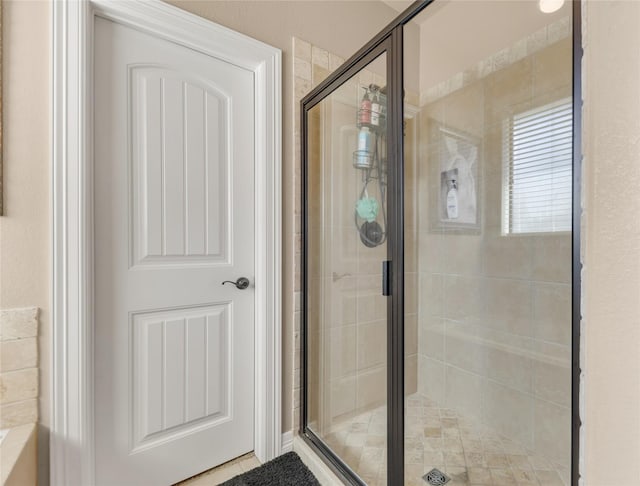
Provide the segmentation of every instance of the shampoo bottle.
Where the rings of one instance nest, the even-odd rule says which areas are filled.
[[[371,103],[371,125],[376,126],[380,125],[380,106],[379,97],[377,93],[373,96],[373,100]]]
[[[358,136],[358,151],[364,151],[371,152],[371,133],[369,127],[364,127],[359,130]]]
[[[371,112],[372,104],[367,90],[360,104],[359,119],[360,124],[371,124]]]
[[[457,180],[448,180],[448,190],[446,198],[446,205],[447,215],[448,219],[458,219],[458,201]]]

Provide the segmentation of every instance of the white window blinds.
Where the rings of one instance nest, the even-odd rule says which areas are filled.
[[[518,114],[506,120],[504,125],[503,212],[503,233],[528,233],[571,231],[572,195],[572,107],[571,99],[565,99],[558,102]]]

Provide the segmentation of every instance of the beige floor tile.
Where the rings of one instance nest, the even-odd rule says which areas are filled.
[[[546,459],[536,455],[531,455],[533,456],[529,456],[529,461],[532,467],[536,470],[552,471],[554,468],[550,461]]]
[[[423,474],[423,469],[422,464],[407,464],[405,467],[405,477],[409,478],[412,477],[421,477]]]
[[[482,453],[484,449],[483,445],[481,440],[473,439],[467,439],[463,438],[462,441],[464,452]]]
[[[510,469],[502,469],[499,468],[495,469],[491,469],[491,474],[494,484],[502,486],[507,486],[516,485],[515,479]]]
[[[416,449],[423,450],[424,448],[424,441],[423,437],[406,437],[405,440],[405,450],[411,450]]]
[[[362,451],[361,457],[361,461],[366,461],[374,463],[379,464],[385,459],[385,454],[386,450],[382,447],[369,447],[365,446]]]
[[[441,428],[441,424],[439,415],[434,416],[436,417],[426,416],[424,418],[424,423],[426,427],[439,429]]]
[[[202,473],[194,477],[176,484],[176,486],[214,486],[243,473],[260,466],[260,463],[253,453],[242,456],[222,465]]]
[[[504,449],[501,441],[499,440],[492,439],[488,440],[483,440],[483,445],[484,449],[486,452],[495,453],[503,453]]]
[[[356,422],[358,423],[353,423],[351,427],[351,432],[356,433],[368,433],[369,423],[367,422]]]
[[[418,450],[412,449],[414,450],[405,450],[405,464],[409,465],[410,464],[417,464],[421,466],[424,464],[424,458],[422,450]]]
[[[360,477],[367,485],[377,485],[379,484],[377,475],[369,475],[361,474]]]
[[[440,438],[442,434],[442,429],[438,427],[426,427],[424,430],[424,437],[431,437]]]
[[[368,435],[365,443],[365,447],[383,447],[383,449],[386,445],[386,439],[384,436]]]
[[[366,441],[367,435],[366,433],[353,433],[349,434],[346,440],[346,445],[349,446],[362,446],[364,445]]]
[[[415,484],[425,486],[422,476],[435,467],[450,476],[452,480],[448,485],[454,486],[460,484],[478,486],[482,485],[505,486],[517,484],[551,486],[567,484],[568,469],[556,466],[552,462],[534,455],[521,445],[501,436],[489,427],[447,408],[439,407],[432,401],[414,394],[407,401],[407,415],[405,435],[405,485]],[[371,486],[386,485],[386,407],[381,407],[351,418],[335,425],[325,436],[327,443]]]
[[[450,452],[444,451],[444,458],[446,466],[450,469],[451,466],[456,467],[464,467],[466,464],[465,458],[463,452]]]
[[[444,438],[442,442],[442,449],[445,451],[463,452],[463,448],[461,440],[459,439]]]
[[[441,451],[425,451],[423,454],[423,464],[430,470],[436,464],[444,464],[444,453]]]
[[[379,469],[379,465],[373,462],[369,461],[362,461],[362,459],[356,468],[359,475],[368,477],[373,478],[377,477]]]
[[[442,434],[443,438],[447,439],[451,439],[460,440],[460,434],[459,429],[455,428],[446,428],[442,429]]]
[[[449,484],[452,486],[465,485],[469,485],[469,479],[467,469],[463,467],[447,467],[446,474],[450,476],[451,480]]]
[[[420,478],[416,478],[410,477],[405,480],[404,485],[407,486],[425,486],[426,483]]]
[[[512,468],[517,469],[530,469],[531,466],[528,460],[528,456],[524,455],[520,455],[506,454],[508,461]]]
[[[571,482],[571,472],[569,468],[561,467],[560,467],[556,469],[558,470],[557,471],[560,476],[565,484],[565,485],[569,485]]]
[[[480,468],[485,466],[484,457],[482,453],[472,452],[468,452],[470,453],[465,453],[465,460],[468,467]]]
[[[502,442],[505,453],[517,455],[526,455],[526,449],[521,445],[511,441],[507,440],[503,440]]]
[[[443,408],[440,410],[440,414],[442,418],[457,418],[457,412],[451,409]]]
[[[460,434],[463,440],[465,439],[477,441],[481,443],[482,434],[479,431],[466,428],[461,428],[460,430]]]
[[[490,470],[486,468],[468,467],[467,471],[469,478],[470,483],[475,485],[484,484],[492,484],[492,478]]]
[[[560,476],[556,471],[540,470],[534,470],[536,476],[541,485],[548,486],[564,486],[564,482],[562,480]]]
[[[424,450],[443,451],[443,444],[442,439],[438,438],[425,438],[424,441]]]
[[[504,468],[502,469],[511,468],[507,458],[505,454],[499,454],[485,453],[484,456],[487,467],[492,468]]]
[[[237,465],[245,472],[247,472],[261,465],[260,461],[253,454],[249,456],[245,456],[237,461]]]
[[[217,485],[234,477],[243,473],[244,472],[238,464],[234,464],[214,471],[204,477],[207,478],[212,482],[205,483],[208,484]]]
[[[442,418],[441,422],[443,428],[453,428],[457,429],[458,427],[458,423],[457,418],[448,418],[444,417],[446,418]]]
[[[191,478],[180,483],[177,483],[181,486],[211,486],[215,484],[208,475],[201,475]]]
[[[538,479],[532,469],[526,469],[512,468],[512,472],[516,481],[517,485],[535,485],[535,486],[539,485]]]

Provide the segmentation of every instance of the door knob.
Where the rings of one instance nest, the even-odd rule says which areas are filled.
[[[242,290],[246,289],[249,287],[250,283],[249,279],[244,277],[239,277],[235,282],[230,280],[224,281],[223,280],[222,285],[224,285],[228,283],[235,285],[237,289]]]

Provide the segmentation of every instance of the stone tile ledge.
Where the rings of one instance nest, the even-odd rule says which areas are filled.
[[[35,486],[37,483],[36,473],[37,469],[36,452],[36,423],[30,423],[13,428],[8,430],[6,435],[0,444],[0,460],[1,480],[0,484],[3,486]]]
[[[5,309],[0,310],[0,429],[7,429],[38,421],[39,376],[38,361],[38,323],[39,309],[35,307],[27,308]]]

